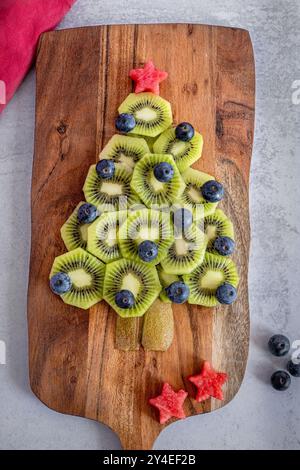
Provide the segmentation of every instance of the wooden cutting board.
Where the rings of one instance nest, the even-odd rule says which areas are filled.
[[[149,449],[163,427],[157,422],[155,410],[147,404],[148,398],[160,393],[162,381],[168,381],[175,389],[186,388],[191,395],[184,405],[187,415],[209,412],[228,403],[236,394],[243,378],[248,354],[249,322],[247,275],[250,232],[249,225],[248,186],[253,137],[255,82],[253,52],[248,32],[240,29],[184,24],[134,25],[90,27],[45,33],[40,40],[37,57],[36,125],[32,189],[32,238],[28,304],[30,381],[33,392],[49,407],[60,412],[89,418],[105,423],[118,434],[124,449]],[[115,314],[104,301],[86,312],[66,305],[49,290],[48,277],[54,258],[65,251],[60,235],[60,227],[83,196],[81,191],[89,166],[96,161],[98,152],[115,132],[114,121],[118,106],[133,88],[128,73],[131,68],[140,66],[150,58],[158,68],[169,72],[169,77],[161,86],[161,95],[171,102],[175,122],[190,121],[204,136],[203,157],[193,166],[213,175],[227,188],[225,200],[220,205],[233,221],[236,233],[237,247],[234,257],[241,277],[238,300],[232,306],[210,309],[188,305],[174,305],[175,338],[168,352],[122,352],[114,348]],[[211,360],[215,368],[228,372],[230,379],[225,388],[225,399],[222,403],[212,399],[196,405],[193,386],[185,379],[189,375],[197,372],[203,359]]]

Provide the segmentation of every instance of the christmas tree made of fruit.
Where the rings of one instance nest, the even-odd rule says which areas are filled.
[[[119,107],[116,128],[120,133],[114,135],[100,153],[98,163],[90,167],[83,189],[85,200],[79,203],[61,229],[61,235],[68,252],[55,258],[50,275],[50,288],[66,303],[86,310],[104,298],[118,315],[117,331],[119,335],[130,334],[130,321],[121,320],[144,316],[143,346],[148,349],[165,350],[172,342],[173,329],[171,303],[188,303],[212,307],[221,303],[230,305],[237,297],[238,275],[235,264],[229,257],[234,249],[234,233],[232,223],[217,206],[224,195],[224,188],[214,177],[189,167],[202,155],[203,138],[190,123],[184,122],[172,128],[172,112],[170,103],[159,96],[159,83],[167,77],[167,73],[156,69],[151,61],[142,68],[131,70],[130,77],[135,81],[135,92],[130,94]]]

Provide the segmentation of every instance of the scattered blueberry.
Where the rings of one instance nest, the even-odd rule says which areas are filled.
[[[180,304],[186,301],[188,298],[190,292],[189,288],[184,282],[180,281],[175,281],[165,289],[167,295],[170,300],[175,303]]]
[[[283,356],[287,354],[289,352],[290,348],[290,343],[289,339],[285,336],[280,334],[275,334],[277,335],[274,335],[270,338],[268,343],[268,347],[271,353],[276,356]]]
[[[235,246],[235,241],[230,238],[226,236],[220,236],[222,237],[217,237],[214,242],[214,249],[221,255],[226,256],[230,255],[234,252]]]
[[[162,162],[154,166],[154,174],[157,180],[161,182],[166,182],[170,181],[173,177],[174,173],[174,170],[172,165],[166,162]]]
[[[51,277],[50,282],[50,286],[52,291],[56,294],[60,295],[70,291],[70,290],[72,286],[71,280],[68,274],[61,272],[57,273]]]
[[[98,216],[99,214],[96,206],[93,205],[89,203],[86,203],[81,205],[79,209],[77,214],[77,218],[80,223],[90,223],[94,221]]]
[[[222,184],[217,181],[213,180],[209,180],[211,181],[208,181],[202,185],[201,190],[203,197],[209,202],[215,203],[221,200],[224,196],[224,188]]]
[[[158,253],[158,248],[156,243],[152,241],[148,240],[144,240],[146,241],[141,242],[138,247],[138,253],[142,261],[149,262],[153,260],[157,257]]]
[[[281,370],[277,370],[279,371],[274,372],[271,377],[271,383],[274,389],[278,390],[279,391],[283,391],[289,388],[291,381],[290,375],[285,371]]]
[[[115,165],[113,161],[114,160],[104,159],[99,161],[96,165],[96,171],[99,176],[104,179],[110,179],[114,176],[115,170]]]
[[[127,290],[122,290],[118,292],[117,292],[115,296],[115,301],[118,307],[126,309],[128,308],[132,308],[133,307],[135,303],[135,299],[134,296],[131,291]]]
[[[300,362],[296,363],[292,360],[289,360],[287,364],[287,369],[290,374],[295,377],[300,377]]]
[[[115,125],[118,131],[126,133],[132,131],[136,125],[135,117],[131,114],[124,113],[122,114],[121,114],[116,118]]]
[[[185,141],[185,142],[189,141],[193,138],[194,134],[194,129],[192,125],[190,123],[186,122],[182,122],[177,126],[175,130],[175,134],[178,140]]]
[[[183,208],[176,210],[173,215],[173,219],[175,227],[180,230],[184,231],[184,230],[189,228],[191,225],[193,221],[193,216],[190,210]]]
[[[217,300],[222,304],[226,304],[228,305],[232,303],[236,300],[237,296],[237,292],[236,288],[232,285],[228,283],[224,283],[217,288],[216,293]]]

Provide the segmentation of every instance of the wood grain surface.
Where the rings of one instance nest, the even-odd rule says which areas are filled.
[[[41,37],[37,58],[36,124],[32,192],[32,241],[28,303],[30,379],[32,390],[47,406],[61,412],[90,418],[107,424],[118,434],[124,449],[150,449],[163,426],[158,423],[155,409],[147,404],[148,398],[159,394],[163,381],[168,381],[175,389],[184,388],[191,394],[184,404],[188,416],[213,410],[228,403],[238,391],[244,374],[248,354],[249,320],[247,276],[250,233],[248,207],[248,184],[252,147],[254,120],[254,64],[252,47],[248,32],[237,29],[186,24],[132,25],[91,27],[46,33]],[[131,68],[139,66],[151,58],[158,68],[169,72],[169,78],[161,84],[161,95],[171,102],[175,123],[189,120],[204,136],[203,157],[193,166],[214,175],[227,188],[225,200],[220,205],[234,222],[237,245],[235,257],[241,278],[238,300],[232,305],[210,309],[186,304],[174,306],[175,335],[173,343],[168,352],[120,351],[114,348],[116,314],[104,301],[86,312],[66,305],[49,290],[48,277],[54,257],[65,252],[59,229],[78,202],[83,199],[82,188],[89,166],[96,161],[98,152],[115,132],[114,121],[118,106],[133,88],[128,73]],[[230,379],[225,388],[225,401],[219,402],[213,399],[198,405],[194,399],[195,390],[185,377],[198,371],[203,358],[213,362],[214,368],[228,372]]]

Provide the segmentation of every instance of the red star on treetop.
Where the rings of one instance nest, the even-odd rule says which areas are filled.
[[[184,401],[188,394],[186,391],[182,390],[175,392],[171,386],[167,383],[164,382],[161,395],[158,395],[157,397],[149,399],[150,404],[158,409],[160,413],[160,417],[159,421],[161,425],[162,424],[169,420],[172,416],[180,419],[185,418],[185,414],[183,409],[183,405]]]
[[[201,373],[200,374],[188,377],[188,380],[194,384],[197,388],[196,401],[201,402],[211,397],[221,400],[223,399],[222,385],[227,381],[228,377],[226,373],[218,372],[213,369],[208,361],[204,361]]]
[[[159,95],[159,83],[166,79],[169,73],[156,69],[152,61],[148,61],[143,68],[132,69],[129,74],[130,78],[135,82],[135,93],[146,92],[151,92],[155,94]]]

